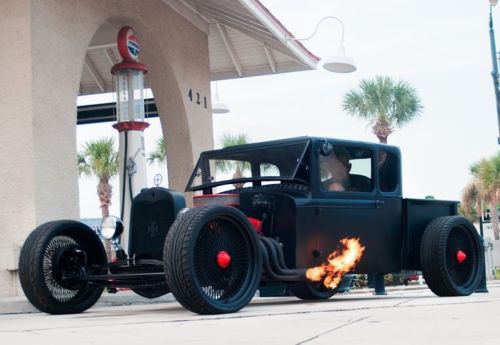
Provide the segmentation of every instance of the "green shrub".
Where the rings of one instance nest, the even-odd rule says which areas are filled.
[[[500,267],[495,267],[494,269],[493,267],[493,273],[492,271],[494,278],[494,279],[499,280],[500,280]]]
[[[364,288],[368,287],[368,281],[367,274],[358,274],[354,283],[354,287],[357,288]]]

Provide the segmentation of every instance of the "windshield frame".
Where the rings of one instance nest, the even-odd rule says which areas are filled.
[[[249,144],[235,146],[222,149],[202,152],[199,158],[185,189],[186,192],[191,192],[210,189],[214,187],[225,185],[252,182],[279,181],[295,181],[309,185],[310,181],[295,177],[302,164],[307,151],[310,146],[311,139],[307,137],[297,138],[291,140],[280,140],[261,143]],[[208,162],[212,160],[226,159],[231,160],[234,154],[243,154],[263,150],[270,150],[286,146],[297,145],[303,145],[296,163],[293,172],[290,176],[260,176],[244,177],[236,179],[229,179],[207,183],[203,183],[193,186],[194,181],[198,175],[198,171],[205,167],[210,171],[210,165]],[[270,163],[270,162],[259,160],[257,155],[248,161],[252,166],[256,164]],[[306,162],[306,166],[310,166],[310,162]]]

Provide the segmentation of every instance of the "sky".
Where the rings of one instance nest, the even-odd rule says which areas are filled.
[[[214,140],[217,148],[222,133],[246,133],[252,142],[306,135],[377,142],[367,122],[353,117],[342,110],[342,98],[347,91],[358,86],[360,80],[382,75],[406,81],[415,88],[425,108],[417,119],[389,136],[388,143],[401,148],[403,159],[403,193],[405,197],[422,198],[428,195],[447,200],[459,200],[462,189],[470,178],[469,167],[479,159],[492,156],[497,152],[498,123],[491,74],[492,67],[488,29],[489,2],[485,0],[421,0],[417,1],[403,0],[260,0],[296,37],[306,37],[313,31],[318,21],[325,16],[336,16],[344,22],[346,53],[355,59],[358,70],[350,74],[337,74],[325,71],[319,65],[317,70],[222,81],[218,83],[220,98],[230,107],[230,114],[214,114]],[[340,40],[340,25],[332,19],[323,22],[315,36],[303,44],[317,56],[324,57],[335,54]],[[89,178],[80,178],[80,210],[82,218],[99,217],[100,213],[95,188],[97,181]],[[86,141],[101,136],[117,135],[108,123],[78,126],[77,132],[78,148]],[[150,152],[161,133],[158,119],[152,119],[146,133],[146,152]],[[153,176],[160,172],[167,181],[165,167],[148,167],[148,184],[153,185]],[[119,214],[118,187],[115,178],[112,213]],[[494,19],[500,33],[500,5],[493,8]],[[79,104],[89,103],[89,99],[80,99]]]

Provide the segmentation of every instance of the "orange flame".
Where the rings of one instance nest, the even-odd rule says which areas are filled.
[[[339,241],[343,248],[337,248],[334,252],[330,253],[327,259],[327,263],[323,264],[319,266],[307,269],[306,274],[306,278],[312,281],[317,282],[323,280],[323,285],[328,288],[335,289],[340,283],[343,277],[347,272],[351,271],[360,260],[366,247],[360,244],[359,238],[344,238]]]

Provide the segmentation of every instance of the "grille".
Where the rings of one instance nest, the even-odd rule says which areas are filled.
[[[132,204],[132,208],[129,245],[129,255],[135,255],[137,259],[153,259],[162,260],[163,256],[163,246],[168,231],[173,222],[178,211],[185,206],[183,197],[178,193],[169,191],[162,188],[153,188],[142,191],[135,199]]]

